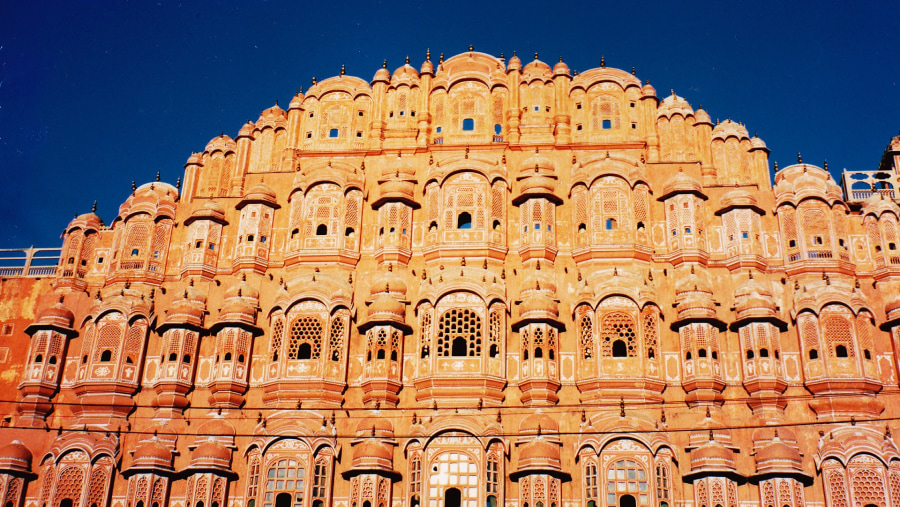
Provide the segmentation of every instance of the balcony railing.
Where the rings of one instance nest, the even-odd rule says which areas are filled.
[[[56,275],[61,253],[61,248],[38,248],[30,247],[22,249],[0,249],[0,276],[7,277],[44,277]]]

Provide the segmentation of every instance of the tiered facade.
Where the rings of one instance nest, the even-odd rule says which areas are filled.
[[[12,507],[497,507],[709,507],[900,506],[900,456],[897,449],[900,340],[900,209],[885,185],[848,200],[825,169],[802,162],[777,170],[772,186],[766,145],[735,121],[716,122],[674,93],[660,100],[651,84],[606,65],[577,74],[564,65],[499,58],[471,50],[446,60],[377,71],[370,83],[344,74],[318,82],[283,109],[275,105],[232,137],[221,135],[187,160],[182,186],[157,181],[134,188],[109,227],[94,212],[76,217],[64,231],[60,264],[52,277],[4,277],[0,289],[3,428],[0,434],[0,504]],[[881,170],[897,173],[900,138],[895,138]]]

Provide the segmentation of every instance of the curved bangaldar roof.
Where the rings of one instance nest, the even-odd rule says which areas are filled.
[[[615,83],[623,89],[623,90],[633,86],[640,90],[641,86],[640,80],[633,75],[620,69],[604,67],[590,69],[580,73],[572,80],[570,91],[580,88],[586,91],[598,83],[607,82]]]
[[[508,87],[505,65],[499,58],[480,52],[470,51],[451,57],[438,65],[434,82],[434,88],[450,88],[456,83],[469,80],[481,82],[491,88],[498,85]]]
[[[343,69],[342,74],[338,76],[332,77],[316,83],[307,91],[305,99],[320,99],[329,93],[336,92],[344,92],[349,94],[352,99],[361,96],[372,97],[372,89],[367,82],[357,77],[343,74]]]

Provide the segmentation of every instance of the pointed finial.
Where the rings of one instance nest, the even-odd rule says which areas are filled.
[[[587,422],[587,420],[586,413],[584,409],[582,409],[581,414],[581,422],[583,423]]]
[[[538,54],[536,51],[534,54],[534,60],[538,60]]]
[[[464,267],[466,266],[466,261],[465,257],[462,257],[461,262],[461,266]]]
[[[180,190],[181,186],[181,179],[182,178],[178,177],[176,183],[176,189],[179,190]]]
[[[277,107],[279,104],[277,97],[275,100],[275,106]]]
[[[316,85],[317,83],[316,78],[314,77],[312,77],[312,85]]]
[[[774,164],[774,171],[777,172],[779,171],[777,170],[779,170],[777,161],[775,161]]]
[[[443,51],[440,55],[439,59],[439,63],[442,64],[444,61],[444,54]]]
[[[625,405],[624,398],[621,398],[620,396],[620,417],[624,418],[626,416],[625,411]]]
[[[430,61],[430,48],[426,50],[426,61]]]
[[[504,60],[504,53],[502,52],[501,51],[499,59],[500,58],[502,60]]]
[[[382,68],[385,69],[387,68],[387,63],[386,58],[383,62]]]
[[[345,66],[343,63],[341,67],[340,76],[346,75],[345,74]]]
[[[712,428],[710,428],[709,431],[709,440],[710,442],[714,441],[714,432]]]
[[[799,163],[803,163],[801,154],[799,151],[797,154],[797,162]]]
[[[650,83],[649,79],[645,79],[645,85],[649,85]]]
[[[155,181],[159,182],[160,180],[160,173],[159,170],[156,174],[156,179]]]
[[[708,407],[707,405],[705,413],[705,417],[708,419],[711,418],[711,413],[709,405]]]
[[[469,46],[469,51],[474,51],[474,47],[471,43]]]
[[[540,260],[537,260],[536,265],[536,270],[539,271],[541,270]]]
[[[410,61],[408,54],[405,59],[405,63],[408,65]]]
[[[605,58],[604,56],[601,56],[601,68],[605,68],[606,67]]]
[[[466,145],[465,154],[465,159],[468,159],[469,157],[469,151],[470,149],[468,145]]]
[[[825,167],[823,167],[825,171],[828,171],[828,166],[827,159],[825,159],[823,165]]]
[[[93,203],[91,211],[94,213],[97,211],[97,203],[96,199]]]
[[[635,68],[633,65],[631,69],[631,73],[634,77],[635,73]]]
[[[132,190],[133,192],[136,191],[136,183],[133,179],[132,184]]]

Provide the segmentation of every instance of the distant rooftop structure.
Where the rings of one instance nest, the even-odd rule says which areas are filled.
[[[892,138],[885,150],[877,171],[858,171],[844,170],[842,176],[842,185],[848,204],[860,204],[877,192],[884,196],[894,200],[898,199],[897,189],[900,185],[900,135]]]

